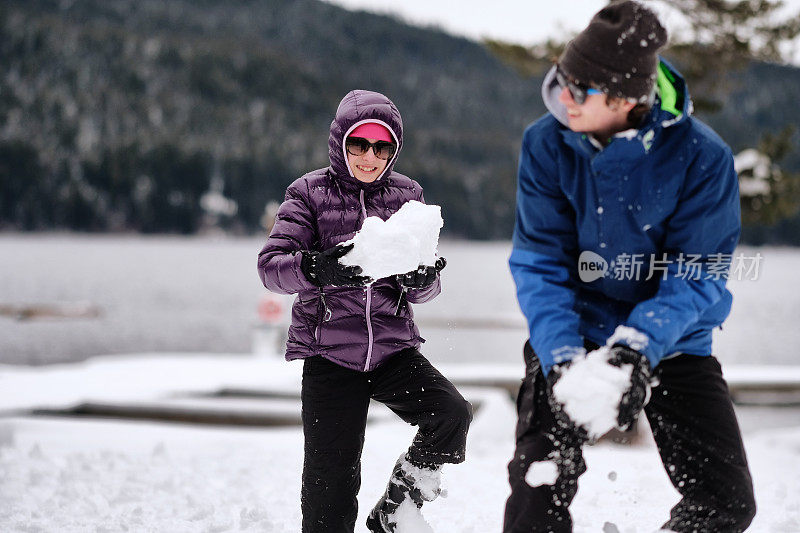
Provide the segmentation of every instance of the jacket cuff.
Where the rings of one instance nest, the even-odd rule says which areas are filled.
[[[440,278],[437,274],[437,279],[431,286],[421,289],[408,289],[406,296],[407,300],[411,303],[424,303],[433,299],[441,293],[441,283]]]

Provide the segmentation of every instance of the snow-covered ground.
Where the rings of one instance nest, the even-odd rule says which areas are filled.
[[[22,410],[35,406],[69,406],[86,400],[119,402],[172,401],[223,387],[258,388],[291,394],[298,392],[301,364],[248,356],[143,354],[126,357],[101,357],[85,363],[32,368],[0,365],[0,531],[82,532],[87,531],[253,531],[284,533],[300,531],[299,497],[302,460],[302,430],[297,426],[267,429],[198,426],[161,423],[22,416]],[[426,505],[423,513],[435,531],[445,533],[484,533],[500,530],[507,489],[505,466],[513,451],[514,407],[506,393],[490,388],[461,387],[466,397],[480,406],[470,431],[466,463],[444,467],[444,480],[449,496]],[[638,445],[624,446],[603,442],[586,450],[587,469],[573,507],[577,532],[602,532],[606,523],[614,523],[620,532],[655,532],[677,499],[660,464],[654,445],[646,437]],[[787,423],[781,428],[746,432],[745,441],[754,477],[759,511],[751,531],[767,533],[796,533],[800,528],[800,465],[800,422]],[[360,512],[356,531],[365,533],[364,517],[384,489],[392,465],[413,437],[413,429],[378,406],[372,407],[377,415],[368,426],[363,459],[363,483],[359,498]],[[515,366],[443,365],[444,373],[458,379],[506,377],[517,371]],[[283,399],[280,408],[299,412],[299,402]],[[741,374],[754,376],[758,369],[751,368]],[[787,380],[792,369],[783,369]]]
[[[300,363],[283,363],[277,353],[265,359],[231,352],[248,352],[257,303],[263,293],[254,270],[260,239],[157,238],[57,235],[0,235],[0,304],[21,305],[52,302],[91,302],[104,312],[99,319],[19,321],[0,315],[0,532],[10,531],[254,531],[286,533],[300,531],[299,493],[303,435],[299,426],[244,428],[27,415],[31,407],[66,407],[86,401],[287,414],[297,419]],[[443,275],[443,294],[434,302],[415,308],[426,343],[423,350],[449,376],[466,381],[522,375],[521,345],[526,335],[506,263],[511,244],[444,242],[438,251],[449,260]],[[800,345],[800,296],[794,290],[799,250],[766,248],[739,250],[764,255],[760,279],[730,282],[735,300],[732,315],[716,339],[716,349],[729,381],[799,381],[795,346]],[[514,407],[507,394],[497,389],[464,386],[465,397],[480,405],[470,432],[466,464],[445,467],[444,478],[449,497],[427,504],[423,512],[435,531],[442,533],[485,533],[500,530],[507,487],[505,467],[513,449]],[[603,442],[585,451],[588,467],[573,507],[577,532],[613,531],[612,523],[622,533],[655,532],[678,497],[665,476],[652,443],[645,439],[629,447]],[[739,408],[760,508],[751,531],[767,533],[799,533],[800,529],[800,409],[763,406]],[[357,530],[363,533],[366,513],[385,488],[392,465],[411,440],[414,431],[380,406],[374,406],[363,456],[363,481]],[[283,394],[275,400],[201,398],[224,387],[265,389]],[[9,366],[1,363],[42,363],[42,367]],[[82,363],[52,364],[85,359],[92,355],[104,355]]]

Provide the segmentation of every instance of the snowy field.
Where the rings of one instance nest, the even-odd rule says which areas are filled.
[[[99,308],[102,316],[92,319],[47,319],[20,321],[0,315],[0,363],[39,364],[82,360],[95,355],[153,352],[199,352],[239,353],[250,352],[258,302],[264,292],[256,273],[256,256],[264,242],[258,238],[87,236],[67,234],[0,234],[0,305],[22,306],[36,304],[89,302]],[[518,308],[507,264],[509,242],[442,242],[439,252],[449,260],[443,275],[443,292],[435,301],[415,308],[423,337],[428,340],[423,351],[434,362],[519,362],[526,330]],[[794,347],[800,346],[800,331],[795,322],[800,313],[797,267],[800,262],[800,250],[777,248],[740,249],[742,253],[764,255],[759,280],[729,282],[735,298],[732,314],[717,337],[716,352],[723,363],[800,364]],[[459,329],[448,324],[470,325]]]
[[[214,391],[222,386],[260,387],[279,392],[298,391],[300,365],[249,356],[143,354],[135,357],[98,358],[87,363],[33,368],[0,367],[0,532],[164,531],[177,532],[255,531],[273,533],[287,533],[300,531],[299,497],[302,460],[302,430],[297,426],[273,429],[251,429],[50,417],[23,417],[12,412],[27,406],[68,405],[83,400],[142,402],[151,398],[191,405],[186,398],[190,392]],[[469,435],[466,463],[445,466],[444,477],[449,496],[426,505],[423,514],[437,533],[484,533],[500,531],[507,489],[505,467],[512,453],[515,412],[507,394],[493,389],[464,387],[461,392],[479,407]],[[577,532],[655,532],[678,497],[664,474],[653,443],[646,438],[631,446],[602,443],[586,450],[588,472],[583,476],[573,508]],[[754,478],[759,512],[750,531],[765,533],[797,533],[800,522],[800,422],[777,429],[745,431],[745,442]],[[365,515],[383,491],[393,463],[410,442],[414,431],[380,406],[373,406],[374,417],[367,430],[357,532],[365,533]],[[467,371],[476,375],[493,375],[508,371],[476,366]],[[281,399],[275,408],[299,411],[299,403]],[[442,366],[445,375],[465,375],[460,365]]]

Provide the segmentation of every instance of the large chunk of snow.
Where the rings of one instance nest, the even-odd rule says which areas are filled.
[[[361,229],[348,243],[353,243],[353,249],[340,260],[342,264],[360,266],[364,275],[377,279],[397,274],[403,274],[414,270],[420,265],[431,265],[435,264],[440,229],[443,225],[440,206],[428,205],[413,200],[406,203],[395,213],[385,221],[376,216],[366,218]]]
[[[598,438],[616,426],[619,404],[622,396],[630,384],[632,365],[613,366],[609,363],[610,347],[604,346],[582,358],[574,359],[571,365],[567,367],[553,388],[555,397],[571,420],[585,429],[591,437]]]
[[[572,364],[565,369],[553,389],[554,395],[572,421],[584,428],[592,438],[599,438],[617,425],[618,408],[621,398],[630,385],[633,366],[629,364],[618,366],[610,364],[611,348],[618,343],[623,343],[635,350],[642,350],[647,347],[649,340],[645,334],[631,327],[618,326],[605,345],[583,357],[578,357],[572,360]]]

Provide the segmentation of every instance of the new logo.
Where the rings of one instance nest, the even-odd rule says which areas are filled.
[[[603,277],[608,270],[608,263],[603,257],[596,253],[591,251],[583,251],[580,255],[578,261],[578,271],[581,281],[588,283]]]

